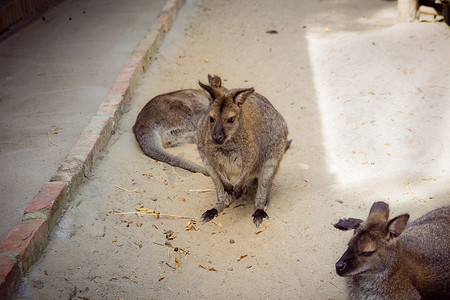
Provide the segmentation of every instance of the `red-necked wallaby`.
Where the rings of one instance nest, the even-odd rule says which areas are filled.
[[[164,148],[172,147],[188,143],[192,143],[197,144],[197,131],[199,119],[207,113],[208,107],[210,102],[209,95],[203,91],[188,89],[173,92],[156,96],[147,103],[138,115],[136,122],[133,127],[133,131],[140,146],[146,155],[156,160],[164,162],[177,167],[183,168],[192,172],[199,172],[208,175],[205,168],[192,162],[166,152]]]
[[[409,214],[403,214],[389,220],[389,205],[383,202],[377,202],[372,205],[368,218],[365,222],[360,222],[360,226],[355,229],[354,235],[348,244],[348,248],[336,265],[336,271],[338,275],[348,277],[348,287],[352,299],[450,299],[450,206],[443,207],[430,212],[408,224]]]
[[[208,172],[215,185],[218,199],[215,207],[202,214],[202,221],[206,222],[212,219],[235,199],[241,198],[247,185],[257,179],[258,185],[255,200],[255,211],[252,216],[257,227],[268,216],[264,210],[268,202],[271,185],[282,158],[290,142],[287,138],[288,130],[284,119],[265,97],[255,92],[253,88],[227,90],[222,86],[220,78],[208,76],[211,85],[206,85],[199,82],[200,86],[210,94],[211,99],[208,111],[202,118],[199,123],[198,149]]]

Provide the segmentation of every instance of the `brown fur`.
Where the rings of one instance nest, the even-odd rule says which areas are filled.
[[[228,90],[222,86],[220,81],[209,76],[209,85],[199,84],[210,94],[212,99],[207,113],[199,122],[199,131],[198,149],[208,171],[216,187],[218,200],[215,207],[205,212],[201,217],[204,222],[212,219],[235,199],[241,198],[247,185],[255,179],[259,180],[255,200],[255,206],[256,210],[253,215],[255,224],[259,226],[264,217],[268,217],[264,210],[268,202],[272,181],[278,169],[279,163],[289,144],[287,137],[288,131],[285,121],[265,97],[255,92],[253,88]]]
[[[349,243],[347,250],[336,264],[337,275],[348,277],[349,292],[353,299],[450,299],[450,206],[437,209],[408,224],[409,214],[403,214],[388,221],[389,207],[385,202],[375,202],[372,207],[367,220],[358,228]]]

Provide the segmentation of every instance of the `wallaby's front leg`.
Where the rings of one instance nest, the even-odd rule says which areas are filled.
[[[216,188],[217,196],[217,201],[215,207],[204,212],[201,217],[201,222],[205,223],[211,220],[227,207],[230,205],[232,199],[230,194],[225,190],[224,185],[218,174],[210,170],[210,175]],[[231,188],[232,190],[232,186],[230,183]]]
[[[249,179],[251,174],[250,174],[253,169],[254,165],[251,159],[246,159],[244,156],[243,161],[243,166],[240,174],[239,177],[236,182],[233,189],[233,196],[237,199],[238,199],[243,196],[246,184]]]
[[[258,186],[256,195],[255,200],[255,205],[256,211],[252,214],[253,220],[256,226],[259,227],[262,222],[264,218],[270,218],[264,210],[265,206],[268,204],[270,188],[271,188],[272,182],[278,168],[279,160],[274,159],[270,159],[264,163],[261,169],[258,180]]]
[[[222,185],[224,190],[228,195],[233,196],[234,187],[233,186],[228,179],[224,173],[221,167],[219,165],[218,169],[215,174],[217,175],[220,182],[221,183],[217,183]]]

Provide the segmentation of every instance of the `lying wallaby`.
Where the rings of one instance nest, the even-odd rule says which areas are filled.
[[[348,282],[349,291],[353,299],[450,299],[450,206],[434,210],[408,224],[409,214],[403,214],[388,221],[389,207],[385,202],[375,202],[372,207],[366,221],[359,226],[348,244],[348,248],[336,265],[336,271],[339,276],[349,277]]]
[[[215,185],[218,199],[215,207],[203,213],[201,218],[203,222],[209,221],[230,204],[233,198],[238,199],[243,195],[246,185],[257,178],[258,184],[255,200],[256,211],[252,214],[254,222],[258,228],[263,219],[268,217],[264,209],[268,202],[270,188],[280,162],[289,144],[287,137],[288,131],[285,121],[265,97],[255,92],[253,88],[228,90],[222,86],[219,78],[214,85],[206,85],[200,82],[200,86],[210,94],[211,98],[208,113],[203,116],[199,123],[198,149],[206,167]]]
[[[164,148],[176,146],[188,143],[197,143],[197,127],[199,119],[207,113],[210,100],[208,94],[203,91],[188,89],[173,92],[156,96],[147,103],[138,115],[136,122],[133,127],[133,131],[140,146],[146,155],[156,160],[164,162],[177,167],[183,168],[192,172],[199,172],[208,175],[204,167],[166,152]]]

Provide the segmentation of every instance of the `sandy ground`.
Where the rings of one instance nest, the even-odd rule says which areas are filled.
[[[40,18],[0,43],[0,216],[0,242],[4,239],[11,229],[22,219],[23,211],[45,182],[50,179],[64,160],[90,119],[97,111],[99,105],[111,87],[122,66],[145,35],[162,9],[167,0],[143,0],[121,1],[97,0],[67,0],[42,14],[44,19]]]
[[[30,270],[14,298],[53,299],[291,299],[346,299],[345,281],[334,273],[334,265],[344,251],[351,233],[337,231],[331,224],[342,217],[350,216],[364,218],[373,202],[381,199],[390,203],[392,215],[409,212],[413,219],[434,208],[450,203],[450,134],[449,73],[449,27],[442,23],[395,24],[396,3],[381,1],[236,1],[206,1],[202,3],[189,1],[166,38],[154,63],[140,85],[110,144],[62,217],[43,256]],[[220,75],[228,88],[252,86],[271,101],[286,119],[293,142],[283,159],[272,190],[271,202],[267,209],[270,219],[263,222],[264,231],[258,234],[250,216],[255,209],[251,200],[234,203],[212,222],[194,225],[198,230],[185,231],[185,225],[190,219],[115,214],[115,212],[132,212],[141,206],[165,214],[197,218],[215,203],[215,193],[191,191],[213,188],[211,179],[150,160],[140,151],[131,130],[137,114],[149,99],[158,94],[183,88],[196,88],[198,80],[206,81],[207,73]],[[189,145],[173,150],[176,154],[199,161],[195,147]],[[176,237],[168,242],[165,234],[171,229]],[[267,30],[276,30],[278,34],[267,34]],[[165,246],[166,241],[178,249]]]

